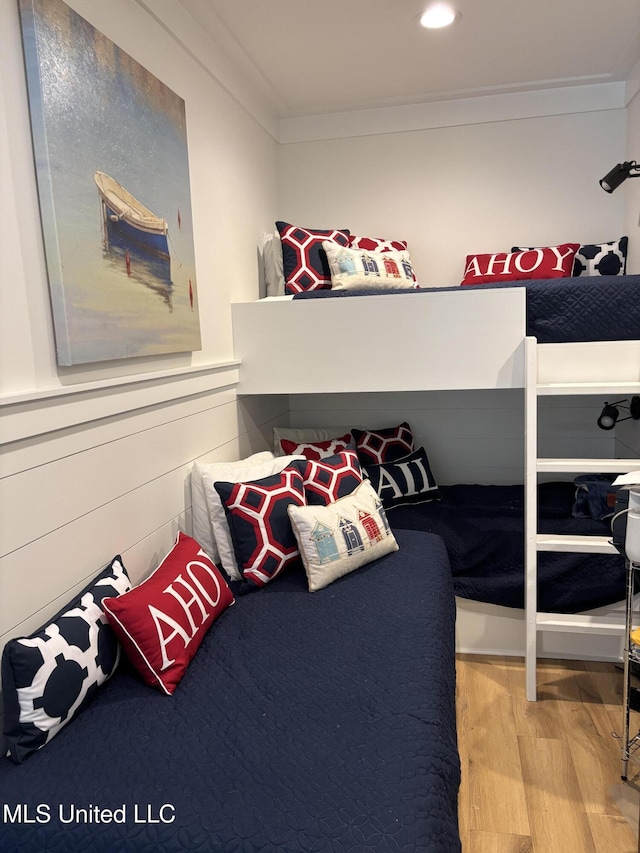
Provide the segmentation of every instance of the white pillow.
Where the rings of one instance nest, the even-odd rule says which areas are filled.
[[[293,456],[280,456],[258,464],[252,467],[248,466],[243,469],[238,469],[229,476],[205,471],[202,476],[204,491],[209,511],[210,522],[214,541],[217,547],[218,559],[214,562],[219,562],[231,579],[241,580],[242,576],[236,561],[232,538],[225,511],[220,497],[213,483],[220,481],[235,483],[247,482],[278,474],[292,462],[296,460],[304,460],[305,456],[295,455]]]
[[[283,257],[281,241],[279,231],[274,233],[267,233],[263,234],[263,246],[262,255],[267,296],[281,296],[285,294],[285,283],[283,265]]]
[[[323,247],[327,255],[331,276],[331,288],[337,290],[374,289],[378,290],[399,289],[413,289],[417,287],[409,253],[393,251],[379,253],[345,247],[329,241],[323,241]]]
[[[390,527],[380,500],[370,483],[363,481],[351,494],[325,506],[316,505],[298,506],[291,504],[287,508],[293,531],[296,538],[307,577],[309,591],[315,591],[328,585],[342,576],[382,556],[399,549]]]
[[[245,471],[252,472],[256,467],[273,459],[275,455],[268,450],[251,455],[245,459],[232,462],[223,462],[213,463],[195,462],[192,468],[191,475],[192,525],[193,538],[198,542],[209,557],[215,563],[219,563],[219,556],[211,525],[208,502],[205,493],[203,479],[203,474],[207,472],[217,479],[229,481],[238,474],[241,480],[245,478]],[[250,472],[247,478],[251,480],[252,476]]]
[[[280,443],[282,439],[293,441],[299,444],[321,441],[326,441],[351,432],[351,428],[339,426],[334,427],[311,428],[295,428],[273,427],[273,438],[274,454],[279,457],[284,453],[281,447]]]

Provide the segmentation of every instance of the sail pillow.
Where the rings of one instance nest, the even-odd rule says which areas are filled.
[[[368,481],[363,481],[351,494],[325,506],[289,506],[288,513],[307,577],[309,592],[317,591],[341,577],[382,556],[398,549],[398,545],[392,532],[380,500]]]
[[[366,473],[372,485],[386,509],[400,505],[423,503],[439,499],[441,494],[431,470],[425,448],[420,448],[401,460],[366,467]]]

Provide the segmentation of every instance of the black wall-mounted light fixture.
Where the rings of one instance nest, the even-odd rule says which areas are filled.
[[[616,423],[631,419],[640,420],[640,396],[633,396],[631,400],[623,399],[612,403],[606,402],[597,421],[597,425],[604,430],[610,430],[614,428]],[[630,412],[626,417],[620,417],[620,410]]]
[[[617,164],[609,173],[599,181],[601,187],[607,192],[611,193],[629,177],[640,177],[640,166],[634,161],[625,161],[627,162]]]

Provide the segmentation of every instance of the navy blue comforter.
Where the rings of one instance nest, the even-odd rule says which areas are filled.
[[[445,853],[460,850],[457,822],[458,760],[455,723],[454,604],[451,575],[443,542],[436,536],[409,530],[398,530],[399,550],[317,592],[308,593],[302,571],[294,571],[260,590],[241,596],[211,629],[174,696],[167,697],[145,686],[123,666],[90,706],[43,748],[18,766],[0,759],[1,851],[124,853],[381,853]],[[107,808],[122,822],[76,822],[73,815],[105,817]]]
[[[386,514],[393,529],[407,528],[435,533],[443,538],[450,558],[456,595],[469,599],[516,608],[524,608],[524,491],[522,486],[488,486],[474,485],[441,486],[443,501],[389,509]],[[561,553],[543,552],[538,555],[538,609],[547,612],[575,613],[621,601],[625,598],[626,571],[623,555]],[[539,485],[539,532],[544,533],[569,533],[581,535],[611,535],[608,522],[590,518],[572,518],[575,486],[567,481]]]
[[[425,293],[449,291],[459,293],[462,299],[468,289],[493,289],[507,287],[524,287],[526,291],[527,334],[536,337],[539,343],[549,343],[612,340],[634,340],[640,338],[640,275],[621,276],[584,276],[555,279],[515,281],[475,285],[471,287],[425,288],[418,290],[384,291],[384,294],[395,293],[417,296]],[[381,294],[377,291],[317,290],[295,295],[294,299],[360,296]]]

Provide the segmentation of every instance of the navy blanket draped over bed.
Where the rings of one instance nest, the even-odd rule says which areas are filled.
[[[500,288],[520,286],[526,288],[526,316],[527,334],[536,337],[539,343],[549,343],[612,340],[634,340],[640,338],[640,275],[622,276],[585,276],[538,280],[515,281],[475,285],[470,287],[424,288],[417,290],[358,291],[336,290],[316,290],[295,295],[293,299],[341,297],[396,293],[410,295],[439,292],[459,292],[462,299],[467,290]]]
[[[146,686],[123,666],[84,712],[21,766],[0,759],[1,849],[15,851],[103,852],[222,853],[428,853],[460,851],[457,823],[458,758],[455,726],[454,603],[450,567],[440,538],[412,530],[398,530],[399,550],[341,579],[320,592],[308,593],[303,570],[292,571],[260,590],[240,597],[210,630],[175,694],[169,698]],[[69,822],[74,809],[123,809],[124,823]]]
[[[454,578],[454,590],[458,596],[488,603],[519,608],[524,608],[524,490],[522,486],[455,485],[441,487],[443,497],[441,501],[389,509],[386,514],[393,529],[408,528],[439,534],[446,544]],[[626,572],[623,555],[543,552],[538,555],[538,609],[547,612],[573,613],[611,604],[625,599]],[[539,485],[539,532],[544,533],[570,533],[580,535],[611,535],[608,521],[571,517],[576,487],[572,483],[556,482]]]

